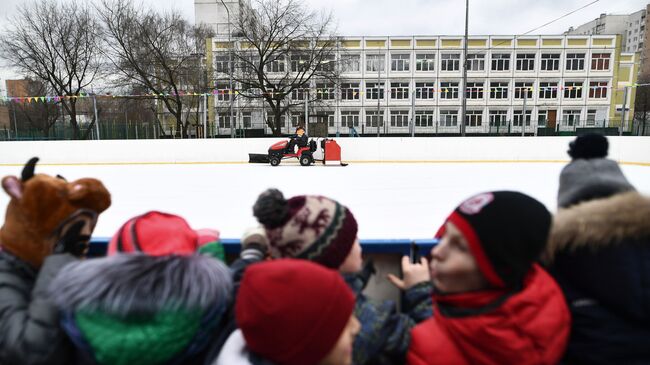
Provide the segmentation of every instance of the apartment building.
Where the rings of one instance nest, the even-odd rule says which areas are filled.
[[[471,36],[468,41],[468,69],[467,86],[462,83],[463,37],[453,36],[373,37],[343,37],[338,40],[336,60],[342,74],[337,81],[313,80],[307,89],[319,100],[301,105],[287,115],[282,123],[287,132],[305,121],[305,112],[310,125],[325,125],[329,135],[355,133],[369,135],[452,135],[460,133],[461,97],[464,91],[467,98],[465,125],[467,134],[528,134],[568,132],[581,128],[628,127],[633,113],[634,93],[630,87],[635,83],[639,60],[638,53],[621,53],[622,39],[621,35],[595,35],[565,36]],[[218,70],[228,70],[224,66],[231,43],[221,38],[212,40],[211,57],[217,94],[209,109],[209,119],[218,123],[217,134],[229,135],[233,128],[255,131],[259,134],[271,134],[264,122],[270,118],[261,99],[251,102],[239,97],[234,100],[235,119],[231,124],[229,95],[237,95],[228,91],[228,74]],[[234,39],[234,47],[241,47],[240,43]]]

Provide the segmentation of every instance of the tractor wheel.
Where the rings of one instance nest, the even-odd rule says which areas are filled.
[[[280,163],[280,158],[276,157],[278,156],[274,156],[270,158],[269,161],[272,167],[273,166],[278,166]]]
[[[300,164],[303,166],[308,166],[310,165],[312,161],[310,156],[307,154],[303,154],[300,159]]]

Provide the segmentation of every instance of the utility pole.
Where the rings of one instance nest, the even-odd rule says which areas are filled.
[[[377,83],[377,133],[377,137],[380,137],[380,99],[381,95],[380,93],[381,89],[380,84],[381,70],[380,65],[381,67],[381,63],[380,60],[381,56],[380,54],[376,61],[377,65],[378,76]]]
[[[621,136],[623,135],[623,131],[626,114],[627,97],[628,93],[628,87],[624,85],[623,92],[623,98],[622,113],[619,131],[619,135]]]
[[[460,128],[461,132],[461,136],[465,136],[466,134],[465,128],[466,110],[467,103],[466,99],[467,79],[467,66],[468,38],[468,20],[469,0],[466,0],[465,28],[464,41],[463,61],[462,86],[461,92],[462,90],[461,121],[461,126]]]
[[[92,92],[93,94],[93,105],[95,120],[95,124],[97,136],[97,140],[100,140],[100,135],[99,122],[97,109],[96,96],[94,92]]]
[[[229,71],[229,83],[230,111],[231,133],[231,138],[235,138],[235,131],[236,123],[235,123],[233,107],[234,97],[235,94],[233,88],[233,75],[234,69],[232,59],[232,53],[234,46],[231,40],[231,28],[230,13],[228,7],[223,0],[221,2],[226,10],[227,16],[228,27],[227,28],[228,34],[229,56],[229,63],[228,67]]]
[[[528,90],[527,88],[524,88],[524,94],[523,107],[522,132],[521,137],[525,136],[525,125],[527,117],[526,114],[526,106]]]
[[[416,91],[414,87],[411,98],[411,113],[412,113],[410,125],[411,131],[411,137],[414,137],[415,135],[415,103]]]

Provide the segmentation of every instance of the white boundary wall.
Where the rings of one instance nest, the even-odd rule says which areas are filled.
[[[202,139],[180,140],[127,140],[4,142],[0,143],[0,165],[23,165],[30,157],[37,156],[41,158],[41,164],[125,164],[152,163],[247,163],[249,153],[265,153],[270,145],[283,138],[258,138],[254,139]],[[365,137],[361,138],[340,138],[336,140],[342,146],[342,160],[348,162],[487,162],[563,162],[569,159],[567,154],[568,144],[575,137],[446,137],[434,138],[418,137],[414,138],[382,137],[378,138]],[[620,162],[646,165],[650,165],[650,137],[608,137],[610,144],[609,157]]]

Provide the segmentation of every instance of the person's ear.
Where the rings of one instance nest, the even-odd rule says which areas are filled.
[[[14,199],[21,200],[22,196],[23,189],[22,182],[14,176],[7,176],[2,179],[2,186],[4,190],[8,195]]]

